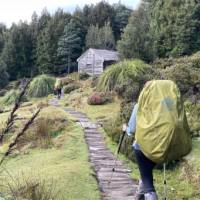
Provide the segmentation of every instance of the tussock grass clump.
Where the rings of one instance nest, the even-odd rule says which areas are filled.
[[[97,85],[97,89],[101,91],[110,91],[114,89],[117,85],[121,85],[131,80],[135,82],[142,81],[142,79],[148,79],[150,78],[146,78],[151,75],[153,70],[149,65],[140,60],[135,60],[129,61],[131,60],[127,60],[120,62],[109,67],[100,77]]]
[[[29,176],[23,173],[20,173],[20,176],[13,177],[12,175],[8,174],[9,178],[10,177],[8,181],[4,182],[4,186],[8,190],[3,192],[5,196],[4,200],[8,199],[12,200],[13,199],[20,200],[24,199],[31,200],[53,200],[62,199],[62,197],[59,197],[59,192],[56,188],[56,185],[53,180],[46,180],[42,179],[35,175]]]
[[[30,84],[28,91],[28,96],[37,98],[38,97],[44,97],[52,93],[53,93],[54,86],[55,82],[55,78],[52,77],[47,75],[41,75],[37,77],[33,79],[33,80]]]
[[[40,118],[37,122],[35,130],[36,137],[41,147],[46,148],[47,148],[52,145],[52,143],[50,133],[50,126],[47,118]]]
[[[15,103],[16,100],[18,96],[19,92],[16,90],[10,90],[10,92],[9,90],[1,100],[1,104],[6,106],[11,105],[14,103]]]
[[[2,99],[1,98],[0,104],[5,106],[9,106],[15,103],[15,102],[19,96],[19,90],[13,90],[15,89],[8,91]],[[26,101],[26,97],[23,97],[22,101]]]

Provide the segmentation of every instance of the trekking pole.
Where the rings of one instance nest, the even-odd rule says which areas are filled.
[[[166,174],[166,165],[164,162],[163,166],[163,170],[164,176],[163,175],[164,179],[164,183],[163,181],[164,185],[164,200],[167,200],[167,187]]]
[[[114,163],[112,170],[112,172],[109,182],[108,180],[108,184],[110,184],[112,180],[113,176],[113,174],[115,171],[116,166],[118,158],[118,155],[120,151],[122,143],[126,133],[126,129],[124,125],[123,126],[123,133],[120,138],[118,146],[116,155]]]

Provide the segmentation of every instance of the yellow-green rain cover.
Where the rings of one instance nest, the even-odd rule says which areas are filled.
[[[192,146],[190,133],[185,112],[184,107],[179,90],[174,82],[169,80],[154,80],[146,83],[139,97],[138,104],[138,108],[136,130],[136,141],[140,146],[142,151],[148,158],[156,163],[162,163],[167,162],[178,159],[184,156],[190,152]]]

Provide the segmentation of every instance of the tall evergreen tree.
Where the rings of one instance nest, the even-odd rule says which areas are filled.
[[[31,59],[32,59],[31,63],[32,61],[32,74],[31,74],[32,76],[38,73],[36,65],[37,55],[37,40],[39,33],[39,18],[36,12],[35,11],[32,15],[32,19],[30,25],[31,36],[32,46]]]
[[[124,5],[119,2],[120,3],[114,4],[113,8],[114,6],[114,13],[115,11],[114,20],[114,24],[113,29],[116,40],[119,40],[124,28],[125,28],[128,23],[128,20],[131,14],[132,10],[128,8]]]
[[[110,50],[115,48],[115,41],[112,29],[110,26],[110,23],[105,23],[105,25],[101,28],[98,27],[98,25],[94,26],[95,25],[91,25],[88,30],[88,32],[86,36],[86,48],[91,48],[106,49],[110,49]]]
[[[154,38],[154,47],[157,53],[158,58],[159,57],[179,56],[183,55],[190,54],[200,49],[200,2],[195,0],[165,0],[167,1],[160,0],[154,1],[149,1],[149,7],[151,20],[150,25],[151,23],[151,31]]]
[[[28,24],[24,22],[19,22],[19,25],[13,24],[9,32],[7,33],[6,38],[5,44],[2,53],[2,58],[3,60],[7,66],[7,70],[10,76],[11,80],[22,77],[27,76],[31,76],[32,66],[32,47],[31,34],[30,29]]]
[[[9,76],[6,70],[7,66],[6,65],[2,60],[1,58],[0,60],[0,88],[1,88],[7,85]]]
[[[85,34],[85,30],[84,30],[82,25],[78,19],[76,18],[72,18],[69,23],[65,26],[63,35],[60,38],[58,42],[58,46],[57,55],[59,56],[60,60],[60,71],[67,72],[69,72],[68,73],[77,69],[77,59],[81,54],[84,46]]]
[[[5,41],[4,35],[5,35],[6,30],[6,26],[4,24],[0,23],[0,54],[1,54]]]
[[[62,9],[58,9],[56,12],[48,22],[45,27],[40,33],[38,38],[37,49],[37,64],[39,72],[40,73],[56,73],[58,72],[57,67],[58,62],[57,51],[58,46],[57,48],[58,41],[63,32],[65,26],[68,22],[71,17],[69,14],[65,14]]]
[[[98,25],[94,26],[95,25],[91,25],[88,29],[88,31],[86,37],[86,46],[87,50],[89,48],[99,48],[101,47],[100,38],[100,29]]]
[[[124,32],[122,36],[122,38],[118,43],[117,48],[122,58],[129,58],[127,59],[134,58],[139,58],[146,61],[150,61],[153,59],[152,44],[152,39],[149,30],[150,28],[149,23],[149,19],[146,10],[146,4],[142,3],[139,8],[138,10],[133,11],[128,24],[124,30]]]

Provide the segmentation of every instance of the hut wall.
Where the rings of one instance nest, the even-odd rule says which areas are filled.
[[[103,61],[99,56],[95,55],[91,52],[89,52],[86,54],[79,60],[78,65],[78,69],[79,73],[83,73],[84,72],[92,76],[94,73],[94,75],[98,75],[102,73],[103,71]]]

